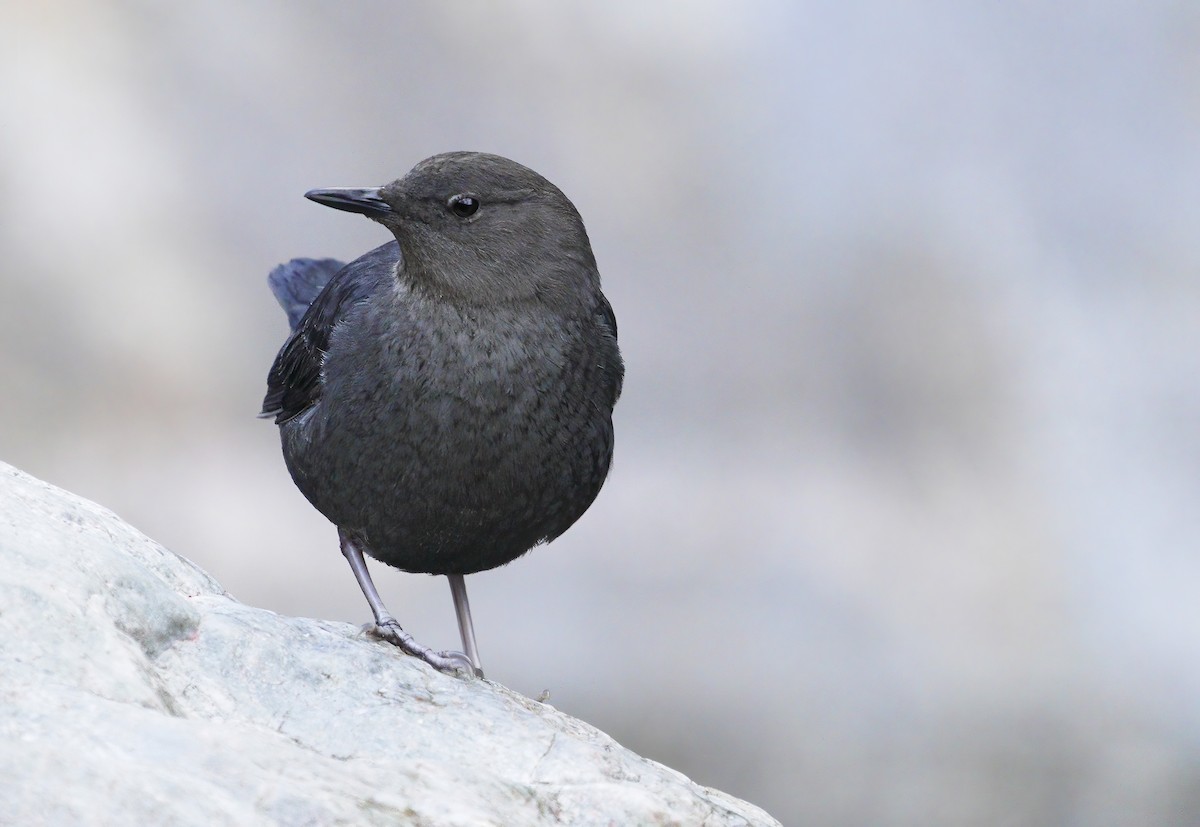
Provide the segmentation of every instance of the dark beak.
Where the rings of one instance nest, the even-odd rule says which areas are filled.
[[[361,214],[374,218],[392,212],[390,205],[381,198],[379,188],[336,188],[334,189],[315,189],[306,193],[305,197],[317,203],[337,209]]]

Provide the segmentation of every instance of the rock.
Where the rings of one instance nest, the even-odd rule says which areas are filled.
[[[281,616],[235,602],[208,574],[145,537],[108,511],[0,463],[0,819],[1,823],[208,825],[220,824],[621,825],[778,825],[761,810],[626,750],[600,730],[491,682],[448,677],[345,624]]]

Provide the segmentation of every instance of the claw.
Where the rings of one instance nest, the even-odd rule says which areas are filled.
[[[466,654],[456,651],[435,651],[416,642],[412,636],[401,628],[394,619],[388,618],[382,623],[373,625],[369,633],[373,636],[393,644],[409,655],[421,659],[439,671],[466,676],[483,677],[480,671],[475,669]]]

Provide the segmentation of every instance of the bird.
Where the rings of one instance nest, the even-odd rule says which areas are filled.
[[[347,264],[335,259],[295,258],[270,272],[268,284],[288,316],[291,331],[270,368],[261,416],[277,423],[285,464],[301,494],[337,528],[338,543],[374,615],[372,633],[443,672],[483,677],[464,577],[503,565],[560,536],[592,505],[609,473],[614,449],[613,410],[621,394],[624,372],[613,309],[601,289],[599,270],[580,213],[559,188],[531,169],[505,157],[481,152],[448,152],[428,158],[383,187],[316,189],[305,194],[312,202],[368,217],[390,231],[394,238]],[[387,609],[370,577],[365,556],[406,572],[447,576],[464,651],[431,649],[416,642]]]

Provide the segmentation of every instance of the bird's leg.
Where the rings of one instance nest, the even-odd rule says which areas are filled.
[[[465,652],[472,665],[475,675],[480,678],[484,678],[475,638],[464,576],[460,574],[449,574],[448,577],[461,637]]]
[[[349,563],[358,583],[372,610],[375,620],[374,635],[395,645],[408,654],[421,659],[440,671],[474,673],[475,667],[471,660],[463,653],[451,651],[436,652],[417,643],[399,624],[386,609],[375,587],[367,569],[363,553],[356,543],[343,531],[339,528],[339,539],[341,550]]]

